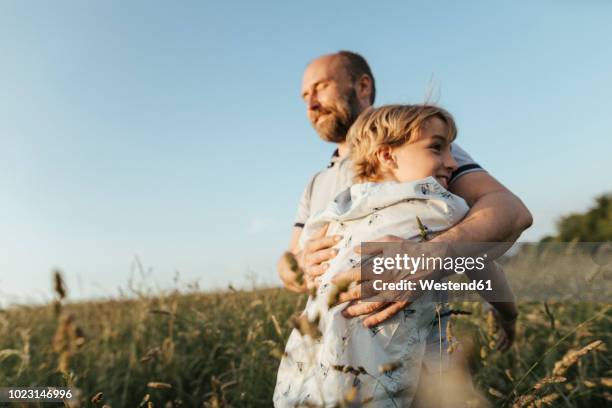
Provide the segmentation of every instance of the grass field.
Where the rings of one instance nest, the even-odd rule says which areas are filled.
[[[222,293],[206,293],[145,295],[132,299],[32,307],[20,306],[0,311],[0,385],[5,386],[72,386],[81,394],[82,406],[136,407],[141,406],[170,407],[176,406],[195,407],[207,406],[270,407],[277,367],[291,328],[291,315],[303,309],[306,298],[276,288],[247,291],[228,290]],[[612,370],[609,353],[612,312],[609,305],[589,303],[521,304],[517,340],[509,352],[501,354],[490,347],[495,335],[480,304],[463,302],[452,307],[472,314],[453,316],[453,330],[465,346],[476,387],[493,406],[568,406],[597,407],[611,403]]]

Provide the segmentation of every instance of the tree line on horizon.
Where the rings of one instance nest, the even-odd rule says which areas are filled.
[[[556,226],[557,234],[544,237],[540,242],[608,242],[612,241],[612,193],[607,193],[596,197],[594,206],[583,213],[572,213],[560,218]]]

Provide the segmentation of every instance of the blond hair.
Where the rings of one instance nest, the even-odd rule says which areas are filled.
[[[362,112],[350,129],[347,136],[356,182],[373,181],[381,181],[381,173],[380,164],[377,153],[381,146],[398,147],[406,143],[411,143],[416,141],[421,137],[423,129],[431,118],[436,117],[445,122],[447,126],[447,138],[449,142],[455,139],[457,131],[453,117],[446,110],[433,105],[420,104],[416,105],[388,105],[377,108],[370,108]]]

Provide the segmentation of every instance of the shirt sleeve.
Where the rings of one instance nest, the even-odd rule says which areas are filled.
[[[294,224],[295,227],[302,228],[304,227],[306,222],[310,215],[311,209],[311,199],[314,181],[317,175],[314,175],[307,184],[301,196],[298,206]]]
[[[451,178],[449,182],[449,186],[462,176],[469,173],[481,171],[485,171],[479,164],[474,161],[470,155],[466,152],[457,144],[453,143],[451,152],[458,166],[457,170],[452,173]]]

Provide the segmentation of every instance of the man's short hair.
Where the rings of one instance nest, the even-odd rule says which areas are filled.
[[[374,103],[376,91],[375,86],[375,80],[369,65],[364,57],[356,53],[350,51],[342,50],[335,55],[342,56],[345,62],[345,66],[353,81],[357,80],[364,74],[369,76],[371,80],[372,86],[372,90],[370,98],[370,103],[373,104]]]

